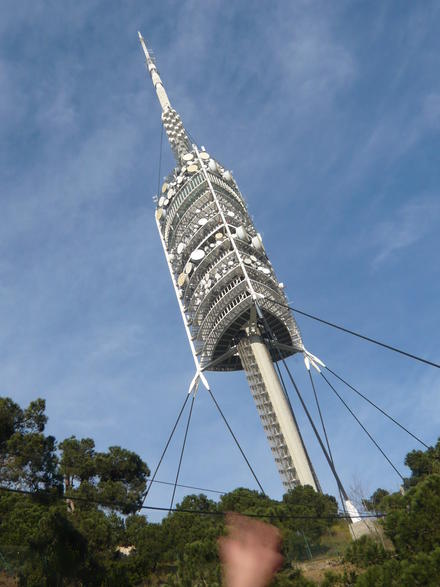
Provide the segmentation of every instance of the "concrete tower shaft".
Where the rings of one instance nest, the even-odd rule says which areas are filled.
[[[317,490],[318,483],[306,451],[292,411],[273,366],[274,361],[304,350],[299,329],[287,305],[282,284],[278,280],[267,255],[260,235],[253,224],[245,202],[231,173],[204,150],[190,144],[181,120],[172,108],[154,62],[141,35],[139,34],[149,70],[162,110],[162,120],[178,164],[164,182],[157,197],[156,220],[181,311],[195,360],[201,370],[227,371],[244,369],[246,374],[284,486],[288,489],[299,483],[312,485]],[[262,333],[272,339],[268,345]]]

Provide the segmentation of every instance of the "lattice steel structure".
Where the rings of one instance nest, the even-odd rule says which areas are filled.
[[[204,150],[191,143],[179,116],[171,106],[155,63],[139,33],[148,69],[162,109],[163,125],[176,160],[176,166],[165,181],[157,198],[156,221],[190,345],[199,374],[203,371],[228,371],[244,369],[264,428],[285,488],[289,489],[300,483],[320,488],[308,456],[291,408],[272,363],[297,352],[306,352],[296,323],[290,311],[279,304],[287,304],[282,285],[277,278],[265,250],[262,240],[251,219],[246,204],[232,175],[222,164]],[[268,331],[273,344],[267,344],[266,338]]]

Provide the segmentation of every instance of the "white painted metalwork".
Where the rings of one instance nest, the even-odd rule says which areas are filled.
[[[139,34],[147,65],[162,111],[162,120],[176,160],[176,166],[166,179],[157,197],[156,222],[196,368],[190,391],[201,381],[208,387],[203,370],[245,370],[257,408],[285,488],[290,489],[299,483],[320,489],[291,409],[272,363],[300,351],[317,364],[316,359],[305,350],[298,327],[287,305],[287,300],[265,251],[262,240],[253,223],[244,200],[231,173],[205,151],[190,142],[179,115],[173,110],[154,62],[141,35]],[[258,320],[267,324],[279,347],[267,347],[258,329]]]

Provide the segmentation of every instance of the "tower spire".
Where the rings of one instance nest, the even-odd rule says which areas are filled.
[[[162,110],[161,118],[171,147],[175,156],[177,162],[179,163],[184,154],[188,152],[191,148],[191,144],[179,115],[172,107],[160,76],[157,69],[155,62],[149,52],[142,34],[138,31],[139,38],[146,60],[146,64]]]

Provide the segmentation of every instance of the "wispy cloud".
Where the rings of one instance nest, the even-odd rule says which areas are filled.
[[[374,268],[376,268],[387,260],[394,254],[415,244],[427,235],[438,223],[440,215],[440,203],[438,199],[418,199],[407,203],[396,211],[394,218],[380,223],[376,228],[372,236],[372,243],[374,247],[378,249],[372,262]]]

